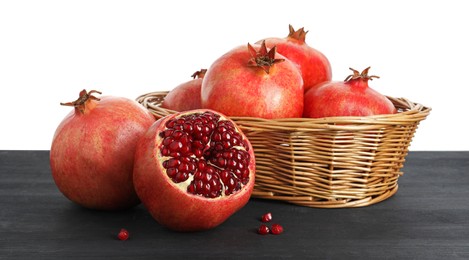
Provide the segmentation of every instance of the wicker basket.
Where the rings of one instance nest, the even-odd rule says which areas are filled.
[[[303,118],[270,120],[246,117],[231,117],[241,128],[252,143],[256,158],[256,178],[253,197],[286,201],[295,204],[312,207],[329,208],[358,207],[370,205],[386,199],[395,194],[398,188],[397,179],[403,174],[401,170],[411,141],[419,123],[427,117],[431,109],[403,98],[388,97],[398,109],[398,114],[363,117],[336,117],[316,119],[307,119]],[[167,92],[153,92],[139,96],[136,100],[159,118],[176,112],[159,107]]]

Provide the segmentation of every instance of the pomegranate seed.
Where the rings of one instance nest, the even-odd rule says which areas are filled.
[[[234,160],[228,160],[227,165],[228,167],[232,169],[236,169],[237,165],[237,162]]]
[[[166,127],[171,128],[173,128],[176,121],[177,120],[173,119],[171,120],[166,123]]]
[[[124,241],[128,239],[129,237],[129,233],[126,229],[122,228],[118,234],[118,236],[117,236],[119,240]]]
[[[226,160],[224,158],[220,157],[219,159],[218,157],[217,164],[217,165],[221,167],[225,167],[226,164]]]
[[[265,214],[263,216],[262,214],[261,221],[264,222],[270,222],[272,219],[272,214],[269,212]]]
[[[169,149],[172,151],[176,151],[180,150],[183,146],[183,144],[179,141],[174,141],[169,144]]]
[[[167,174],[170,178],[174,179],[174,178],[178,172],[177,173],[177,169],[173,168],[167,168]]]
[[[181,163],[178,167],[178,171],[183,171],[185,172],[189,170],[189,164],[187,163]]]
[[[221,137],[220,133],[215,132],[212,137],[213,142],[214,141],[218,141],[217,142],[222,140]]]
[[[195,124],[195,132],[197,133],[202,132],[202,130],[203,126],[201,124],[197,124],[196,126]]]
[[[222,133],[228,130],[227,129],[227,128],[223,126],[219,126],[217,130],[218,130],[218,132]]]
[[[230,140],[231,139],[231,135],[230,132],[223,132],[222,137],[224,140]]]
[[[271,227],[271,233],[275,235],[277,235],[283,233],[284,229],[283,228],[280,224],[273,224]]]
[[[185,133],[179,130],[175,130],[177,131],[174,131],[172,135],[174,139],[180,139],[184,134]]]
[[[183,127],[184,131],[191,133],[193,131],[193,127],[191,123],[187,122],[185,123],[184,123]]]
[[[198,158],[202,157],[203,153],[202,150],[195,150],[194,152],[194,156],[196,156]]]
[[[266,235],[269,234],[270,230],[269,229],[266,225],[262,224],[258,229],[258,233],[262,235]]]
[[[168,163],[166,164],[168,168],[170,168],[178,166],[180,163],[180,161],[178,159],[172,158],[164,162]]]

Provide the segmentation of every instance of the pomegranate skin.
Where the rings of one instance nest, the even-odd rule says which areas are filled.
[[[277,63],[271,66],[268,74],[259,67],[247,66],[251,56],[246,46],[239,46],[226,53],[216,60],[208,70],[203,81],[201,93],[202,107],[220,112],[228,116],[233,116],[256,117],[269,119],[280,118],[290,118],[301,117],[303,109],[304,96],[303,81],[300,73],[293,63],[278,53],[274,55],[276,59],[285,59],[285,61]],[[254,44],[254,48],[260,48],[260,45]]]
[[[206,70],[202,70],[194,73],[194,79],[183,83],[177,86],[167,94],[164,100],[161,105],[161,107],[169,109],[176,111],[185,111],[197,109],[201,109],[201,100],[200,96],[202,81]]]
[[[226,196],[215,198],[207,198],[200,196],[191,194],[181,188],[169,178],[162,166],[162,156],[160,150],[160,139],[158,136],[165,123],[179,114],[175,114],[160,119],[153,124],[138,143],[135,155],[134,171],[133,175],[135,188],[139,197],[146,208],[157,222],[166,227],[172,230],[183,232],[189,232],[206,230],[214,228],[218,226],[240,209],[246,205],[250,198],[254,186],[255,178],[255,164],[251,163],[249,167],[251,172],[250,177],[250,181],[245,185],[236,193]],[[254,153],[251,145],[248,141],[250,157],[254,158]],[[188,112],[200,112],[211,111],[206,109],[194,110]]]
[[[367,116],[383,114],[392,114],[396,112],[395,108],[391,102],[376,91],[370,88],[362,89],[358,91],[354,91],[342,82],[329,82],[320,86],[315,90],[308,91],[305,95],[305,102],[304,117],[317,118],[339,116]]]
[[[329,81],[332,79],[332,71],[330,63],[326,56],[318,50],[308,45],[305,41],[306,32],[302,28],[295,32],[290,25],[290,34],[284,38],[271,37],[264,39],[268,48],[277,47],[277,52],[287,58],[294,63],[301,72],[304,82],[304,90],[305,92],[321,83]]]
[[[167,94],[161,106],[161,107],[169,109],[176,111],[184,111],[196,109],[200,109],[201,107],[200,95],[202,79],[197,79],[192,81],[184,83],[178,86]]]
[[[138,205],[140,202],[133,186],[132,171],[133,171],[134,153],[138,139],[142,136],[155,120],[151,114],[135,101],[121,97],[103,96],[99,101],[89,100],[83,113],[76,109],[68,114],[58,127],[54,135],[50,153],[50,165],[54,181],[61,192],[70,200],[86,208],[102,210],[116,210],[129,208]]]
[[[304,117],[315,118],[342,116],[367,116],[385,114],[393,114],[397,112],[395,107],[390,100],[380,93],[368,86],[368,81],[376,76],[367,76],[369,67],[360,74],[354,70],[354,75],[348,76],[353,78],[344,82],[338,81],[328,82],[321,84],[316,88],[311,89],[305,93],[305,100]]]

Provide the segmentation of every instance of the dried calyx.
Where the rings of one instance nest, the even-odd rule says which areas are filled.
[[[102,94],[101,92],[96,90],[92,90],[88,92],[84,89],[80,91],[79,98],[76,100],[72,102],[60,103],[60,105],[67,106],[72,106],[81,113],[84,114],[86,110],[87,106],[87,101],[92,100],[99,101],[100,99],[92,95],[93,93]]]
[[[268,74],[269,74],[271,66],[272,66],[277,63],[285,61],[285,59],[277,59],[275,58],[276,52],[276,46],[275,46],[268,51],[266,46],[265,41],[263,41],[259,50],[260,51],[256,51],[253,46],[248,43],[248,49],[251,56],[251,58],[248,62],[248,66],[260,67],[261,68]]]
[[[294,39],[296,40],[304,43],[305,42],[306,34],[309,32],[304,30],[304,27],[301,28],[295,31],[295,30],[292,25],[289,25],[289,35],[286,37],[290,39]]]
[[[368,70],[369,72],[370,67],[368,67],[361,72],[361,73],[358,71],[352,68],[348,68],[353,71],[353,74],[346,77],[345,82],[358,79],[372,80],[374,78],[379,78],[379,76],[373,75],[368,75]]]
[[[194,72],[191,76],[193,79],[199,78],[203,78],[205,75],[207,71],[207,69],[202,69],[199,71]]]

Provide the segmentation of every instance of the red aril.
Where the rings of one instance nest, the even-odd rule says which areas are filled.
[[[263,224],[261,224],[258,229],[258,233],[262,235],[266,235],[269,234],[270,230],[271,229],[267,228],[269,227]]]
[[[117,237],[119,240],[124,241],[128,239],[129,237],[129,233],[126,229],[122,228],[118,234]]]
[[[74,106],[74,111],[70,112],[59,125],[54,135],[50,152],[50,164],[53,178],[60,191],[70,200],[84,207],[95,209],[109,210],[129,208],[140,203],[133,186],[132,175],[135,148],[138,140],[156,120],[146,109],[135,101],[121,97],[104,96],[98,99],[91,94],[101,92],[82,90],[78,101],[61,104]]]
[[[397,112],[395,107],[389,99],[383,95],[368,86],[368,81],[378,77],[368,75],[369,67],[360,73],[352,68],[353,75],[348,76],[344,82],[328,82],[306,92],[305,97],[304,117],[317,118],[339,116],[366,116],[382,114],[392,114]]]
[[[284,231],[283,226],[282,226],[279,224],[272,224],[270,231],[272,234],[277,235],[281,234]]]
[[[293,62],[301,72],[303,79],[305,92],[311,88],[323,82],[332,80],[332,72],[330,63],[325,55],[316,49],[312,48],[305,42],[307,31],[304,31],[304,27],[295,31],[293,27],[289,24],[289,35],[284,38],[266,38],[265,41],[268,48],[277,47],[277,52]],[[259,44],[262,40],[258,42]]]
[[[272,219],[272,214],[269,212],[265,214],[263,216],[262,214],[261,221],[264,222],[270,222]]]
[[[215,111],[202,109],[183,112],[167,116],[154,123],[139,142],[135,155],[134,184],[138,195],[153,217],[161,224],[171,229],[181,231],[194,231],[210,229],[218,226],[247,203],[252,192],[255,179],[255,159],[251,144],[234,122]]]
[[[176,111],[185,111],[190,110],[197,109],[201,108],[201,100],[200,98],[201,86],[204,76],[206,72],[206,69],[202,69],[196,72],[192,75],[193,79],[189,81],[183,83],[179,85],[169,92],[165,97],[161,105],[161,107],[169,109]]]
[[[202,107],[218,111],[228,116],[239,116],[269,118],[282,118],[301,117],[303,109],[303,100],[304,94],[303,81],[300,73],[293,63],[277,53],[275,47],[268,50],[264,44],[256,45],[240,46],[226,53],[216,60],[208,70],[202,83],[201,95]]]

